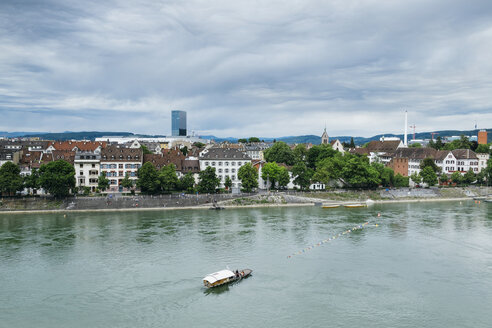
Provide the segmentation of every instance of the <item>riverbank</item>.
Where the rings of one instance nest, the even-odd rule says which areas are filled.
[[[19,214],[62,214],[77,213],[100,212],[133,212],[156,211],[190,210],[211,210],[211,206],[205,206],[165,207],[133,208],[103,209],[74,209],[70,210],[64,209],[40,210],[24,210],[4,211],[0,211],[0,215]],[[448,202],[454,202],[473,201],[473,199],[468,197],[461,197],[459,198],[446,198],[424,199],[408,199],[386,200],[377,200],[372,204],[410,203]],[[289,203],[267,204],[230,205],[220,206],[225,210],[230,209],[251,208],[302,207],[316,206],[316,203],[308,202],[303,203]],[[327,202],[322,205],[339,205],[340,207],[351,204],[355,204],[355,202]],[[368,205],[369,208],[372,205]]]

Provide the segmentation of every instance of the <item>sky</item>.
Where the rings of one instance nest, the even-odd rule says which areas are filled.
[[[415,124],[417,132],[450,129],[466,130],[492,127],[492,1],[416,0],[317,1],[193,0],[107,0],[103,1],[77,0],[1,0],[0,5],[0,131],[40,131],[51,132],[74,131],[122,131],[151,134],[171,134],[171,110],[187,110],[189,133],[222,137],[275,137],[310,134],[321,135],[325,126],[330,136],[369,136],[382,133],[402,133],[404,128],[404,111],[408,110],[408,125]]]

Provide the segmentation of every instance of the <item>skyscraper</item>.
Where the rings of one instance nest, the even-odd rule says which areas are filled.
[[[186,136],[187,134],[186,121],[186,112],[184,111],[172,111],[172,136]]]

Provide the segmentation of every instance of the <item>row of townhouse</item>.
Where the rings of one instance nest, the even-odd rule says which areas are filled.
[[[480,172],[486,167],[489,158],[489,154],[478,154],[468,149],[459,149],[451,151],[443,150],[438,151],[432,148],[401,148],[396,150],[391,159],[386,165],[393,169],[396,174],[400,174],[404,176],[408,176],[421,173],[420,166],[423,160],[427,158],[432,158],[437,166],[441,168],[442,173],[449,175],[455,172],[459,172],[463,174],[471,170],[476,174]]]

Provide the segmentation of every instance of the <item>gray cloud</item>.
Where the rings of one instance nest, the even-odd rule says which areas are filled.
[[[440,129],[470,129],[476,119],[481,127],[490,127],[492,122],[492,3],[485,1],[466,2],[462,1],[271,1],[266,3],[246,1],[94,1],[47,0],[29,2],[3,1],[0,5],[0,130],[62,131],[67,130],[125,130],[142,133],[170,134],[170,109],[188,110],[189,127],[198,133],[222,136],[275,136],[320,133],[326,122],[330,135],[369,135],[384,132],[400,132],[403,127],[403,109],[408,109],[410,122],[415,123],[420,131]]]

